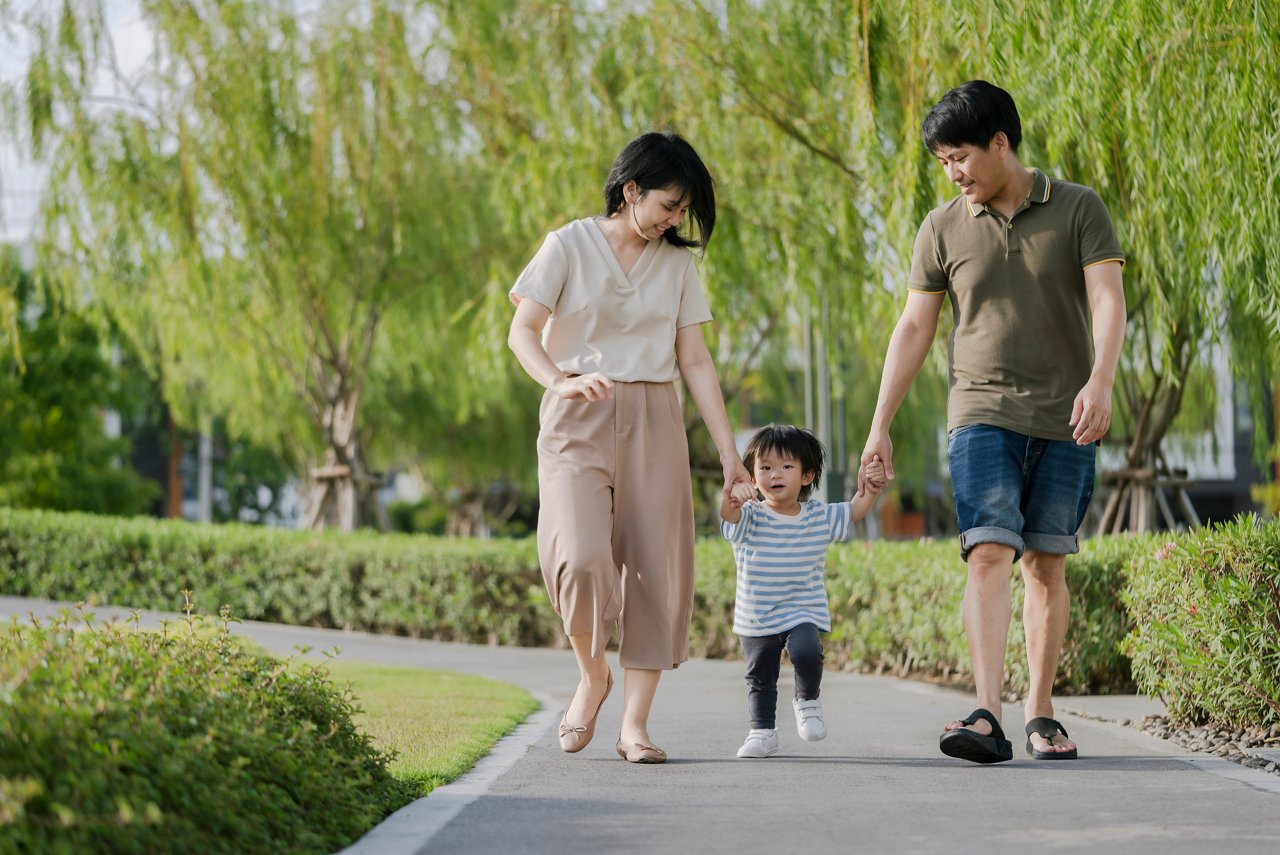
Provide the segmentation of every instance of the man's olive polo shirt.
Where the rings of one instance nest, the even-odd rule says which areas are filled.
[[[989,206],[972,206],[961,196],[931,211],[917,234],[908,286],[915,292],[948,294],[955,314],[949,345],[950,390],[948,408],[948,430],[968,424],[988,424],[1047,439],[1072,440],[1070,418],[1074,400],[1090,376],[1093,358],[1091,322],[1083,270],[1091,265],[1124,260],[1108,212],[1098,195],[1086,186],[1050,179],[1036,169],[1031,194],[1009,221]]]

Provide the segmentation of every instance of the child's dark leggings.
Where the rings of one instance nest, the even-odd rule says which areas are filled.
[[[802,700],[810,700],[819,698],[823,664],[823,652],[817,627],[810,623],[804,623],[778,634],[760,637],[739,636],[747,666],[746,679],[748,686],[748,708],[751,725],[753,729],[775,729],[778,688],[782,649],[787,650],[795,670],[795,695]]]

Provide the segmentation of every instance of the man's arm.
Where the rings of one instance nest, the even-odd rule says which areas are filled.
[[[1085,283],[1092,319],[1094,350],[1094,362],[1090,378],[1075,398],[1070,422],[1076,444],[1085,445],[1103,437],[1109,428],[1112,414],[1112,394],[1117,366],[1126,328],[1126,308],[1123,288],[1121,264],[1117,261],[1093,265],[1084,270]]]
[[[945,294],[911,291],[888,345],[875,413],[861,460],[858,479],[858,494],[866,492],[869,484],[866,472],[867,466],[877,455],[884,464],[886,479],[893,479],[892,444],[889,435],[890,426],[911,384],[921,368],[934,339]]]

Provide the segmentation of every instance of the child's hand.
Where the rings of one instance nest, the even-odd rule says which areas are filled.
[[[723,489],[726,498],[732,507],[739,508],[748,501],[755,497],[755,489],[749,482],[737,482]]]

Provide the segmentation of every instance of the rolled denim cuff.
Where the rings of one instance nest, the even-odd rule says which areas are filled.
[[[1025,546],[1023,538],[1011,530],[993,526],[985,526],[968,529],[960,535],[961,557],[967,562],[970,551],[977,545],[984,543],[994,543],[1009,546],[1015,550],[1014,562],[1018,561],[1024,552]]]
[[[1079,545],[1078,536],[1024,532],[1024,537],[1026,548],[1049,554],[1058,555],[1074,554],[1079,552]]]

